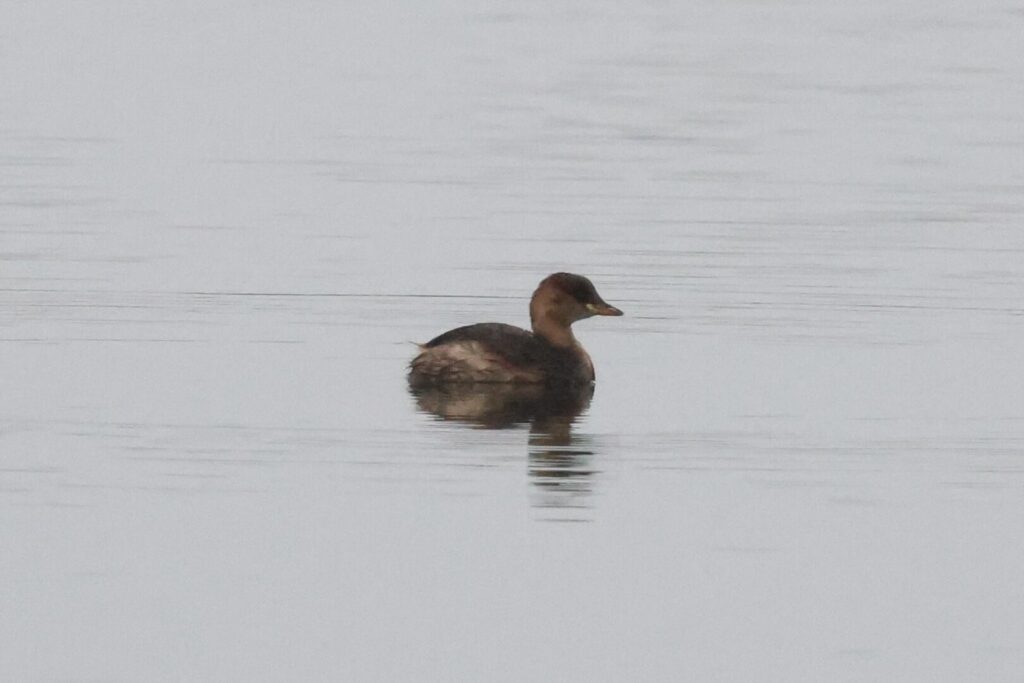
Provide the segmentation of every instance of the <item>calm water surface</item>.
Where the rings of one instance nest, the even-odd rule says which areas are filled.
[[[0,678],[7,680],[757,680],[1017,680],[1024,669],[1024,302],[1024,13],[1012,3],[610,3],[473,3],[456,0],[382,8],[274,3],[6,3],[0,10]],[[583,321],[576,329],[598,367],[596,392],[538,408],[520,396],[410,395],[403,376],[414,345],[452,326],[485,320],[527,324],[526,300],[538,281],[555,269],[585,273],[626,317]]]

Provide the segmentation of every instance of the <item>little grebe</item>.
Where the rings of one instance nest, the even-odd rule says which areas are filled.
[[[420,346],[420,352],[410,363],[409,383],[415,386],[474,382],[489,383],[512,383],[557,385],[591,383],[596,377],[590,357],[575,338],[570,327],[573,322],[596,315],[621,316],[622,311],[606,303],[586,277],[568,273],[555,273],[544,279],[533,294],[530,304],[532,333],[514,326],[498,323],[481,323],[453,329]]]

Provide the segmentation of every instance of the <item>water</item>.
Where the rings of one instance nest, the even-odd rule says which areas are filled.
[[[1011,3],[774,3],[449,3],[364,8],[274,3],[5,3],[0,14],[0,534],[0,678],[7,680],[1016,680],[1024,668],[1024,389],[1021,384],[1024,182],[1024,13]],[[586,274],[627,317],[589,320],[576,326],[600,377],[593,397],[532,419],[409,395],[403,376],[413,345],[455,325],[488,320],[527,324],[526,298],[543,275],[563,269]]]

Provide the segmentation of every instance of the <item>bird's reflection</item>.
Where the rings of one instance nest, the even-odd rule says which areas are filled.
[[[542,508],[585,508],[592,489],[593,469],[591,463],[594,453],[589,437],[573,434],[573,426],[579,416],[589,407],[594,391],[593,385],[578,387],[551,388],[534,385],[487,384],[463,384],[409,389],[421,410],[445,420],[488,429],[501,429],[529,423],[529,475],[536,488],[534,506]]]

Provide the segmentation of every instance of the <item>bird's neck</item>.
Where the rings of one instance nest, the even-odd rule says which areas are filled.
[[[564,348],[572,348],[578,345],[570,325],[542,312],[538,315],[531,315],[532,330],[535,334],[543,338],[555,347]]]

